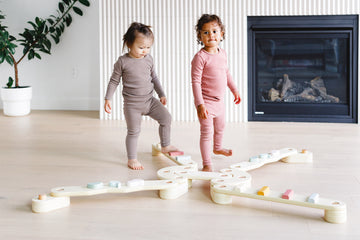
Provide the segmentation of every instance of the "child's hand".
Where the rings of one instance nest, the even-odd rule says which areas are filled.
[[[208,115],[208,111],[205,106],[204,104],[200,104],[197,108],[197,113],[199,118],[202,119],[207,119]]]
[[[163,105],[166,105],[167,101],[166,97],[162,97],[161,96],[160,101]]]
[[[105,100],[104,108],[105,112],[109,113],[110,115],[111,111],[111,101],[109,100]]]
[[[234,96],[234,102],[235,104],[239,104],[241,101],[240,94],[237,92],[233,94]]]

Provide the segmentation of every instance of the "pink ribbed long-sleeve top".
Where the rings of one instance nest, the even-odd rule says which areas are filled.
[[[204,104],[204,99],[216,101],[220,101],[224,99],[225,91],[227,85],[233,93],[238,91],[234,83],[231,75],[228,68],[227,63],[227,55],[225,50],[219,48],[218,53],[214,54],[209,53],[202,48],[194,57],[192,61],[191,75],[192,79],[192,86],[195,104],[195,106],[199,106],[200,104]]]

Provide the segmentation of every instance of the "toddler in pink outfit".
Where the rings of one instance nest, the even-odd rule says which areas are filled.
[[[192,79],[192,86],[195,104],[200,124],[200,148],[203,161],[203,171],[213,171],[211,159],[211,142],[213,137],[213,153],[228,156],[232,156],[232,150],[222,148],[222,141],[225,125],[225,108],[224,99],[226,87],[229,87],[234,96],[234,100],[235,104],[239,104],[241,100],[239,93],[233,81],[228,69],[226,52],[218,46],[224,38],[225,30],[220,18],[216,15],[203,14],[196,25],[198,43],[204,46],[194,57],[192,61],[191,75]]]

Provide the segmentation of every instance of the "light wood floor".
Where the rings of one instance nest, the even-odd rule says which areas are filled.
[[[232,205],[217,205],[211,201],[208,181],[196,181],[187,194],[175,200],[161,200],[156,191],[149,191],[124,194],[112,194],[72,198],[70,207],[43,214],[36,214],[31,212],[31,198],[41,193],[48,193],[51,188],[62,186],[85,185],[90,182],[117,180],[124,182],[133,178],[156,179],[156,170],[174,164],[165,157],[151,157],[151,144],[158,142],[157,125],[152,121],[143,121],[142,130],[138,145],[139,159],[146,169],[142,171],[135,171],[127,168],[124,142],[126,134],[126,124],[122,121],[99,121],[97,112],[73,111],[33,111],[29,116],[13,118],[0,115],[0,239],[79,239],[83,240],[102,239],[256,239],[360,239],[360,126],[355,124],[301,123],[270,123],[254,122],[239,124],[227,124],[224,139],[224,146],[233,148],[234,156],[229,158],[215,156],[213,160],[215,169],[219,170],[237,162],[246,161],[249,157],[275,149],[290,147],[300,149],[306,148],[314,153],[314,162],[310,164],[299,164],[273,163],[249,172],[253,178],[252,187],[268,185],[272,189],[280,191],[290,188],[298,193],[307,194],[318,192],[321,196],[346,202],[348,211],[347,223],[341,224],[331,224],[323,221],[323,210],[313,209],[234,197]],[[199,137],[199,126],[197,122],[172,124],[172,142],[201,165],[201,159],[198,145]]]

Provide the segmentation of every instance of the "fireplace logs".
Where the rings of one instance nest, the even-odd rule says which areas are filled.
[[[321,77],[317,76],[309,82],[299,83],[293,81],[289,78],[288,74],[284,74],[282,79],[280,79],[274,83],[274,87],[269,90],[264,94],[268,101],[277,102],[305,102],[328,103],[339,103],[339,98],[328,94],[325,86],[324,81]]]

